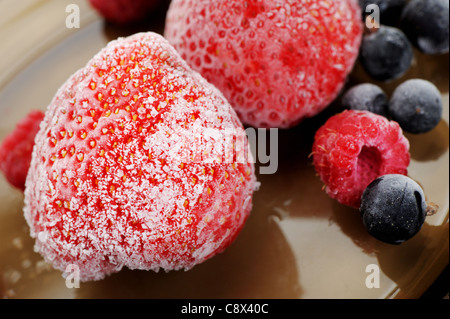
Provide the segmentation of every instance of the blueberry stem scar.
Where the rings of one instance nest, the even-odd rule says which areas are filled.
[[[440,206],[435,203],[431,202],[427,202],[426,216],[431,216],[437,213],[438,210]]]

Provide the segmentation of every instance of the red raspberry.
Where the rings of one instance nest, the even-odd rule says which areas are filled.
[[[159,0],[89,0],[91,5],[107,20],[113,23],[120,24],[125,24],[132,23],[138,21],[142,19],[158,4]]]
[[[363,191],[371,182],[381,175],[390,174],[401,174],[406,175],[410,160],[409,143],[397,122],[391,121],[382,116],[366,111],[347,110],[332,117],[316,132],[312,150],[314,166],[321,179],[325,183],[327,194],[341,203],[355,208],[359,207]]]
[[[220,89],[236,110],[244,123],[257,127],[276,127],[283,128],[292,127],[304,118],[314,116],[331,103],[336,97],[353,66],[358,54],[363,30],[359,5],[356,0],[335,0],[331,1],[313,0],[284,0],[280,1],[268,0],[172,0],[167,14],[165,36],[175,47],[192,67]]]
[[[15,129],[8,135],[5,138],[0,146],[0,168],[9,183],[13,186],[23,191],[25,188],[25,182],[30,164],[35,137],[39,129],[39,125],[44,117],[44,113],[36,110],[37,111],[32,111],[16,125]]]
[[[171,270],[188,269],[222,251],[231,244],[242,228],[250,212],[252,195],[256,185],[253,162],[248,156],[248,145],[244,129],[235,112],[220,92],[190,68],[161,35],[149,32],[113,41],[90,61],[87,66],[75,73],[60,89],[49,106],[37,136],[25,192],[25,217],[36,240],[36,249],[56,268],[64,271],[70,263],[79,266],[82,281],[97,280],[126,266],[131,269]]]

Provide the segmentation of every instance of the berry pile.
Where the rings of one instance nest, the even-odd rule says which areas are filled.
[[[403,133],[422,134],[433,130],[441,120],[443,111],[441,93],[433,83],[423,79],[410,79],[397,86],[390,98],[378,85],[371,83],[361,83],[350,88],[343,94],[341,102],[346,111],[331,117],[316,133],[312,152],[314,165],[325,186],[326,192],[340,203],[360,209],[364,223],[369,233],[381,240],[391,244],[398,244],[407,240],[419,231],[431,209],[426,204],[423,190],[412,180],[406,176],[410,157],[408,149],[409,143]],[[414,54],[414,47],[425,54],[439,54],[448,53],[449,11],[449,4],[447,0],[414,0],[408,1],[398,0],[385,0],[371,1],[359,0],[363,13],[363,22],[373,13],[365,10],[369,4],[377,4],[381,15],[381,24],[367,30],[361,43],[359,60],[364,69],[374,80],[385,82],[400,78],[410,69]],[[390,138],[382,134],[387,122],[397,127],[395,135],[400,142],[392,142]],[[391,172],[381,170],[386,153],[394,157],[387,160],[400,170]],[[369,140],[361,131],[369,131],[376,126],[372,134],[380,140]],[[376,124],[366,119],[369,113],[380,122]],[[351,117],[357,124],[348,125]],[[355,118],[364,118],[365,124]],[[389,136],[389,128],[385,133]]]
[[[231,244],[243,227],[252,207],[252,194],[258,185],[242,123],[260,127],[291,128],[305,118],[317,115],[338,96],[358,56],[363,67],[374,80],[387,81],[402,77],[411,65],[415,48],[427,54],[448,53],[448,0],[360,0],[361,11],[356,0],[318,1],[172,0],[167,16],[165,35],[172,44],[153,32],[141,33],[112,42],[63,84],[45,113],[32,111],[0,145],[0,169],[11,184],[25,193],[24,212],[38,251],[56,268],[64,271],[68,264],[75,263],[80,267],[81,281],[98,280],[123,268],[160,270],[189,269],[222,251]],[[341,102],[348,109],[332,116],[317,130],[312,148],[313,163],[328,195],[342,204],[358,208],[368,232],[378,239],[393,244],[405,242],[419,231],[431,209],[420,186],[407,176],[410,161],[409,142],[402,131],[418,134],[432,130],[442,118],[441,92],[431,83],[420,78],[400,83],[390,98],[374,83],[359,84],[346,91]],[[91,4],[109,21],[122,25],[142,19],[159,1],[90,0]],[[366,18],[365,6],[373,3],[379,6],[382,18],[380,26],[363,34],[363,22]]]
[[[368,28],[362,40],[360,58],[361,65],[372,78],[379,81],[390,81],[401,77],[410,69],[413,56],[413,46],[425,54],[435,55],[449,53],[449,0],[413,0],[409,1],[399,0],[360,0],[360,4],[363,11],[363,20],[369,19],[373,23],[373,12],[368,12],[369,4],[377,4],[380,11],[380,24],[372,23],[373,27]]]

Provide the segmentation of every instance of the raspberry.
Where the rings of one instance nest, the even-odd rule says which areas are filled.
[[[304,118],[316,115],[333,101],[342,87],[357,58],[362,34],[361,10],[356,0],[321,1],[317,0],[306,1],[290,0],[277,1],[269,0],[213,0],[172,0],[166,17],[165,36],[175,47],[192,67],[220,89],[236,110],[244,123],[257,127],[273,127],[286,128],[294,126]]]
[[[346,110],[329,118],[326,122],[316,133],[312,149],[313,163],[318,174],[326,186],[325,190],[330,197],[335,199],[342,204],[357,208],[360,204],[363,191],[377,177],[388,174],[399,174],[406,175],[410,160],[409,143],[397,122],[389,120],[382,116],[366,111]]]
[[[37,110],[35,110],[28,113],[26,117],[19,122],[11,133],[7,135],[0,146],[0,169],[9,183],[13,186],[23,191],[24,191],[26,178],[30,164],[32,151],[33,149],[35,136],[38,132],[40,123],[44,117],[44,113]]]
[[[132,23],[138,21],[142,19],[158,4],[159,0],[132,0],[134,1],[126,0],[89,0],[91,5],[107,20],[113,23],[120,24],[120,25]]]
[[[37,136],[29,173],[26,181],[24,214],[30,227],[32,237],[36,238],[35,248],[56,268],[64,271],[70,263],[79,266],[81,281],[98,280],[125,267],[132,269],[159,270],[187,270],[221,252],[232,243],[242,228],[250,212],[252,195],[257,183],[244,129],[235,112],[220,92],[197,73],[191,70],[169,43],[159,35],[148,31],[114,41],[96,55],[84,68],[72,75],[56,94],[49,106]]]

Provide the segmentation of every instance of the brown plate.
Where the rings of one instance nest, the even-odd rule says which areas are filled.
[[[449,262],[449,130],[448,55],[436,57],[425,56],[416,52],[415,64],[402,79],[386,84],[380,83],[389,95],[398,84],[408,78],[417,77],[428,79],[437,85],[443,94],[445,116],[436,129],[424,135],[406,135],[410,139],[412,159],[409,175],[423,186],[428,199],[440,205],[438,213],[428,218],[420,233],[403,245],[393,246],[378,241],[367,235],[357,211],[340,205],[326,195],[308,157],[314,132],[325,119],[339,108],[337,103],[315,118],[306,121],[293,129],[279,132],[278,170],[275,175],[258,175],[262,187],[255,195],[252,214],[237,241],[223,253],[187,272],[158,273],[124,270],[100,282],[82,283],[80,288],[68,288],[59,271],[55,271],[33,251],[33,241],[29,236],[28,227],[22,215],[23,194],[10,186],[1,175],[0,182],[0,296],[13,298],[417,298],[430,286]],[[108,42],[116,37],[144,30],[162,33],[166,6],[155,13],[148,24],[122,29],[107,24],[82,0],[32,0],[24,1],[2,0],[0,6],[0,141],[10,132],[18,121],[32,109],[44,110],[60,85]],[[81,13],[81,28],[66,28],[66,7],[69,3],[78,5]],[[349,80],[348,85],[369,80],[358,64]],[[365,281],[373,275],[370,264],[379,270],[379,288],[368,288]]]

